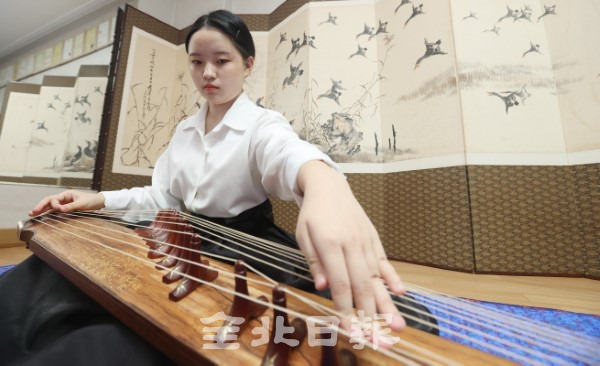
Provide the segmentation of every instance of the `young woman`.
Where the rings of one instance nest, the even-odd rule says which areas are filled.
[[[180,123],[167,150],[157,161],[150,187],[94,194],[69,191],[43,199],[29,214],[37,215],[51,208],[64,212],[79,209],[133,209],[184,208],[204,216],[225,218],[234,217],[265,202],[270,194],[283,199],[295,198],[301,207],[295,235],[310,267],[317,289],[329,287],[337,310],[351,312],[354,304],[366,314],[383,313],[395,315],[394,327],[400,329],[403,322],[384,286],[385,281],[395,293],[403,293],[403,284],[387,259],[375,228],[353,195],[344,176],[336,171],[334,163],[315,147],[299,139],[281,114],[255,106],[243,92],[243,80],[251,73],[254,62],[255,50],[251,34],[241,19],[229,12],[221,10],[203,16],[194,23],[186,39],[186,46],[192,80],[206,101],[198,113]]]
[[[246,232],[292,246],[297,244],[273,224],[269,195],[296,200],[301,207],[296,230],[296,239],[307,260],[317,290],[330,289],[335,308],[351,316],[354,306],[370,316],[376,313],[393,315],[392,328],[400,331],[405,324],[386,289],[385,284],[396,294],[402,294],[404,290],[402,282],[387,259],[375,228],[353,195],[346,180],[329,157],[298,137],[281,114],[256,106],[243,92],[243,80],[251,73],[255,55],[253,40],[247,27],[240,18],[227,11],[219,10],[200,17],[193,25],[186,40],[190,71],[195,85],[206,100],[198,113],[180,123],[166,151],[156,162],[151,186],[92,194],[70,190],[44,199],[28,214],[35,216],[49,210],[62,211],[107,209],[154,209],[167,208],[186,209],[202,217],[240,229],[251,228]],[[0,282],[0,291],[16,291],[15,286],[9,287],[2,278]],[[37,269],[42,263],[34,258],[35,265]],[[131,347],[141,347],[134,341]]]

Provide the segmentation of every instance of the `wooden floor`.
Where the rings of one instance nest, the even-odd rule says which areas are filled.
[[[600,315],[600,281],[578,278],[523,276],[478,275],[444,270],[423,266],[399,262],[393,262],[396,269],[406,283],[424,287],[450,295],[474,299],[520,305],[546,307],[583,313]],[[23,246],[0,249],[0,265],[17,264],[32,254]]]
[[[464,273],[399,262],[393,262],[394,266],[404,282],[423,287],[450,295],[472,299],[528,306],[545,307],[583,313],[600,315],[600,281],[580,278],[529,276],[513,276]]]

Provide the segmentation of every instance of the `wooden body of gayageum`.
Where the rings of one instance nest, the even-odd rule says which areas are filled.
[[[253,346],[251,342],[260,339],[261,334],[251,330],[262,327],[261,319],[253,319],[243,327],[235,342],[240,345],[238,349],[209,349],[215,342],[208,337],[215,331],[207,331],[207,327],[219,327],[219,322],[207,324],[202,322],[220,312],[227,314],[232,305],[233,295],[206,285],[201,285],[179,302],[169,301],[168,294],[178,283],[166,284],[161,280],[166,270],[159,270],[153,263],[158,261],[147,259],[148,247],[144,239],[136,235],[134,231],[118,224],[89,217],[82,217],[75,219],[64,219],[46,218],[26,223],[20,233],[21,239],[27,242],[32,251],[98,302],[134,331],[181,365],[206,364],[226,364],[261,365],[268,344]],[[394,345],[409,362],[403,362],[392,359],[380,352],[366,346],[361,350],[356,350],[346,337],[338,335],[335,352],[338,358],[344,354],[353,353],[357,365],[383,365],[408,363],[425,364],[466,364],[473,365],[510,364],[510,362],[429,334],[408,327],[402,332],[393,334],[402,340]],[[289,354],[289,363],[296,365],[321,365],[322,347],[310,346],[305,338],[300,345]],[[303,314],[322,315],[300,300],[287,295],[287,308]],[[271,301],[272,288],[248,282],[250,295],[255,298],[264,295]],[[212,283],[230,289],[234,288],[234,278],[220,274]],[[301,294],[326,306],[332,306],[331,301],[311,294]],[[210,259],[210,264],[233,272],[233,266]],[[272,317],[273,311],[268,309],[263,315]],[[296,316],[289,314],[289,322]],[[269,328],[274,324],[270,318]],[[260,279],[252,273],[248,275]]]

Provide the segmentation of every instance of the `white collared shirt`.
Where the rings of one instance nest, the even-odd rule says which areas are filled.
[[[309,160],[321,160],[337,170],[336,165],[329,157],[314,146],[300,139],[288,122],[280,113],[256,106],[243,92],[210,133],[205,134],[206,102],[197,114],[180,122],[168,147],[158,160],[153,171],[152,186],[103,192],[106,208],[117,210],[127,209],[132,210],[171,208],[179,210],[187,209],[193,212],[213,217],[232,217],[265,201],[270,194],[284,200],[295,199],[300,206],[302,200],[301,193],[297,185],[297,176],[300,166]]]

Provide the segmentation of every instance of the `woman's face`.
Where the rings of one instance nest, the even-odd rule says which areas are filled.
[[[193,34],[188,45],[191,77],[196,87],[209,104],[214,106],[226,104],[232,102],[242,91],[244,78],[250,73],[253,65],[252,56],[245,60],[229,38],[221,32],[213,28],[204,27]]]

